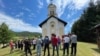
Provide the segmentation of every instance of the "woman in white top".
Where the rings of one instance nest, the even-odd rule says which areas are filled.
[[[33,50],[35,50],[36,46],[36,40],[34,38],[32,42],[33,44]]]

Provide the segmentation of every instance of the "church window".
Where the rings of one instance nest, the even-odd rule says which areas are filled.
[[[54,15],[54,11],[50,11],[50,14],[53,15]]]
[[[52,27],[54,27],[53,23],[51,26]]]

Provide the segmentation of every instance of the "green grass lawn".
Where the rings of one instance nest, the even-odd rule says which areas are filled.
[[[78,42],[77,52],[77,56],[100,56],[100,49],[99,51],[96,44],[92,44],[88,43]],[[11,54],[9,54],[9,52],[10,48],[8,46],[7,48],[1,49],[0,50],[0,56],[25,56],[23,51],[17,50],[13,50],[15,51]],[[36,51],[32,51],[32,52],[33,55],[31,56],[35,56],[36,55]],[[62,55],[63,51],[61,49],[59,53],[61,54],[58,56],[62,56],[63,54]],[[50,53],[52,56],[52,50],[51,48]],[[42,54],[43,56],[43,52],[42,50]],[[46,56],[47,56],[47,55],[46,54]]]

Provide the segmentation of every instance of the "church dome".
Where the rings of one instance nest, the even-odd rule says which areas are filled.
[[[51,2],[48,6],[48,16],[57,16],[56,11],[56,5],[52,3]]]
[[[55,5],[51,3],[51,5],[50,3],[48,7],[55,7],[56,9],[56,5]]]

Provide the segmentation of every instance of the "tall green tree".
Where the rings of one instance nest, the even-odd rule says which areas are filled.
[[[5,23],[2,23],[0,26],[0,43],[2,43],[4,48],[4,44],[5,44],[9,42],[11,38],[12,37],[11,32],[8,27]]]
[[[84,11],[84,12],[81,16],[79,20],[78,20],[73,24],[72,29],[71,31],[74,32],[76,32],[74,33],[78,35],[78,40],[83,41],[92,42],[96,42],[96,36],[94,32],[89,30],[91,29],[91,28],[97,24],[100,23],[100,5],[96,4],[98,5],[94,5],[94,3],[92,2],[90,2],[89,7],[85,10]]]

